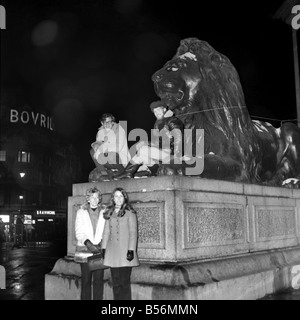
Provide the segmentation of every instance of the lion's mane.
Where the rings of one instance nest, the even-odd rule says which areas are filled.
[[[169,106],[175,113],[185,124],[185,128],[204,129],[205,134],[204,138],[205,154],[214,154],[226,160],[226,157],[233,159],[236,163],[240,164],[240,180],[247,181],[255,180],[257,177],[257,173],[261,165],[261,160],[258,154],[259,145],[256,138],[253,128],[253,124],[247,109],[243,92],[238,73],[233,65],[226,56],[218,52],[210,45],[206,42],[193,38],[188,38],[181,41],[180,45],[174,57],[161,69],[155,74],[161,76],[157,88],[165,81],[165,83],[178,83],[175,78],[179,77],[183,78],[186,83],[195,78],[199,80],[196,87],[192,92],[185,92],[184,97],[177,105]],[[181,59],[186,54],[184,58],[187,64],[195,62],[186,55],[191,54],[195,55],[198,66],[196,74],[189,74],[189,71],[185,68],[176,73],[167,72],[168,65]],[[164,97],[162,93],[163,84],[157,91],[159,96]]]

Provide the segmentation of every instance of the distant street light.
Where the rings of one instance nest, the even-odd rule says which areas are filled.
[[[23,195],[19,195],[20,203],[20,211],[19,218],[17,218],[17,220],[19,219],[21,223],[20,222],[19,227],[21,228],[20,232],[21,230],[21,238],[20,243],[17,244],[18,246],[23,244],[23,232],[24,224],[23,226],[24,222],[22,216],[22,206],[24,197]],[[22,180],[25,177],[26,173],[24,172],[20,172],[19,174]],[[16,228],[17,230],[17,226],[16,224]],[[19,236],[18,234],[17,236]]]
[[[14,246],[19,247],[23,244],[23,229],[22,212],[22,205],[24,197],[23,195],[19,195],[20,205],[20,212],[19,217],[17,217],[15,228],[15,237]],[[17,239],[20,235],[21,239]],[[19,234],[19,231],[21,231],[21,234]]]
[[[23,195],[19,195],[20,203],[20,215],[22,215],[22,205],[24,197]]]
[[[24,177],[26,173],[22,172],[19,173],[21,178],[23,178]]]
[[[23,195],[19,195],[20,203],[20,215],[22,215],[22,205],[24,197]]]

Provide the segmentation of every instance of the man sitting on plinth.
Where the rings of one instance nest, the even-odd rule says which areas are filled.
[[[115,121],[115,117],[109,113],[105,113],[100,117],[101,126],[98,130],[96,137],[96,141],[91,144],[91,148],[90,153],[93,160],[96,166],[100,172],[102,176],[110,176],[115,172],[122,172],[128,163],[130,159],[130,154],[128,150],[127,138],[125,131],[121,125]]]
[[[137,153],[127,165],[123,172],[114,176],[116,180],[124,178],[132,178],[141,165],[146,165],[154,175],[159,163],[168,164],[173,163],[176,158],[181,159],[182,157],[183,144],[184,130],[184,126],[180,119],[174,116],[172,111],[161,101],[156,101],[151,103],[150,108],[157,119],[154,126],[154,141],[149,142],[141,141],[137,143],[136,147]]]

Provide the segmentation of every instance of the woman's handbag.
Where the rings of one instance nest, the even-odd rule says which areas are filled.
[[[88,249],[84,246],[77,246],[74,258],[74,261],[80,263],[87,263],[90,270],[91,271],[109,268],[103,264],[104,259],[102,253],[96,254],[94,254],[87,250]]]
[[[90,272],[91,271],[108,268],[109,267],[103,264],[104,260],[102,253],[98,253],[100,254],[95,254],[87,258],[87,261]]]

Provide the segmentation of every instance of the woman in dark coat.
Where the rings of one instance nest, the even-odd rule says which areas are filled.
[[[137,216],[135,211],[129,203],[128,196],[125,190],[121,188],[116,188],[112,193],[111,201],[104,213],[104,218],[106,219],[101,246],[103,250],[104,258],[104,264],[110,267],[113,285],[114,300],[131,300],[131,284],[130,280],[132,268],[139,265],[137,254]]]

